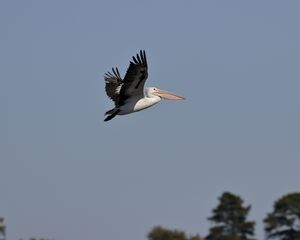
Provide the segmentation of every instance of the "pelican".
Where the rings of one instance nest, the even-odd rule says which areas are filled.
[[[109,121],[117,115],[124,115],[143,110],[156,104],[162,100],[160,99],[179,100],[186,99],[183,97],[175,94],[155,87],[144,88],[144,85],[147,79],[148,75],[148,68],[145,50],[141,50],[140,53],[132,57],[124,79],[122,79],[120,74],[118,68],[112,68],[112,72],[107,72],[104,77],[105,83],[105,87],[106,93],[109,98],[114,101],[115,107],[104,114],[108,115],[103,121]]]

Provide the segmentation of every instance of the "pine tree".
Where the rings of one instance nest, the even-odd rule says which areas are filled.
[[[267,214],[267,216],[264,220],[265,226],[265,231],[268,239],[275,238],[285,240],[300,240],[300,193],[290,193],[277,200],[274,205],[274,209],[272,213]]]
[[[242,207],[243,200],[238,196],[232,194],[228,192],[224,192],[219,199],[219,204],[213,211],[213,215],[207,219],[213,223],[213,227],[209,228],[209,234],[206,238],[206,240],[244,240],[253,239],[249,237],[254,235],[254,230],[255,222],[251,221],[246,221],[247,216],[252,206]]]

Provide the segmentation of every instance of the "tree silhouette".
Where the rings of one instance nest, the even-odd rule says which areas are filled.
[[[224,192],[219,199],[219,204],[213,211],[213,215],[208,218],[214,225],[209,229],[209,233],[205,240],[245,240],[252,239],[248,237],[254,235],[254,230],[255,222],[250,221],[246,221],[247,216],[252,206],[242,207],[243,200],[238,196],[232,194],[228,192]]]
[[[265,231],[268,239],[276,238],[284,240],[300,240],[300,193],[290,193],[277,200],[274,205],[274,209],[272,213],[267,214],[267,216],[264,220],[265,226]]]

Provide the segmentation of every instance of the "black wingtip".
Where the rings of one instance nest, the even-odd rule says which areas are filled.
[[[138,54],[135,55],[137,56],[132,56],[133,62],[132,61],[129,63],[135,64],[139,64],[147,66],[147,62],[145,50],[140,50]]]
[[[135,57],[134,55],[132,58],[134,63],[137,64],[138,62],[136,58]]]
[[[137,56],[136,54],[139,64],[142,64],[141,58],[140,57],[138,53]]]
[[[147,65],[147,60],[145,50],[141,51],[143,50],[139,51],[141,52],[141,57],[142,55],[143,62],[145,65],[146,67]]]
[[[118,78],[118,76],[115,69],[113,67],[112,70],[116,77],[117,76]]]
[[[107,80],[110,78],[117,78],[118,81],[122,81],[122,80],[121,76],[117,67],[113,68],[112,67],[112,72],[109,71],[104,74],[104,79]]]
[[[121,79],[121,78],[118,68],[116,66],[116,71],[118,75],[119,78]]]

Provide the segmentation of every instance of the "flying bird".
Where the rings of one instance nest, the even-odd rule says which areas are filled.
[[[104,77],[105,83],[105,88],[107,96],[113,100],[115,104],[114,108],[106,112],[105,115],[109,115],[103,121],[109,121],[117,115],[123,115],[128,114],[142,110],[152,106],[161,101],[161,99],[178,100],[186,99],[173,93],[154,87],[144,88],[144,86],[148,76],[148,67],[145,50],[141,50],[140,53],[132,57],[124,79],[123,80],[121,76],[117,67],[116,68],[112,68],[112,72],[107,72]]]

